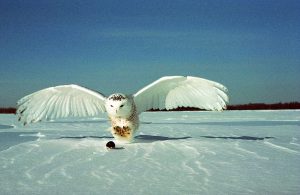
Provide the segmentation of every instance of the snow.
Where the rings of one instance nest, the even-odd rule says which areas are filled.
[[[14,115],[0,115],[0,194],[300,194],[300,110],[285,111],[236,111],[214,112],[150,112],[141,114],[141,124],[134,143],[117,143],[118,150],[108,150],[105,146],[107,142],[114,139],[107,130],[109,124],[105,115],[96,118],[82,119],[67,119],[56,121],[39,123],[25,127],[18,123]]]

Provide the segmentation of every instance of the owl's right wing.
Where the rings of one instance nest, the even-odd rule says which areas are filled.
[[[134,101],[136,105],[138,113],[146,111],[150,109],[167,109],[167,110],[179,107],[194,107],[209,110],[221,110],[226,108],[226,104],[228,101],[227,91],[226,87],[219,83],[198,77],[185,76],[166,76],[168,77],[163,77],[157,80],[143,88],[133,95]]]
[[[76,85],[62,85],[60,86],[52,87],[41,90],[26,96],[21,99],[17,102],[17,114],[21,122],[25,124],[37,122],[43,120],[49,120],[58,118],[71,117],[79,117],[96,116],[105,111],[105,97],[101,94],[86,88]]]

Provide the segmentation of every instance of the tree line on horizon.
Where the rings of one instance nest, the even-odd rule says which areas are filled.
[[[246,104],[232,105],[228,105],[226,110],[271,110],[290,109],[300,109],[300,102],[295,102],[283,103],[279,102],[279,103],[268,104],[262,103],[252,103]],[[190,107],[177,107],[179,108],[168,110],[165,109],[161,110],[157,109],[153,109],[149,110],[150,112],[153,111],[201,111],[202,109]],[[11,114],[15,114],[16,112],[16,108],[10,107],[8,108],[0,108],[0,113]]]
[[[227,109],[225,110],[272,110],[291,109],[300,109],[300,102],[295,102],[283,103],[279,102],[279,103],[268,104],[264,103],[253,103],[245,104],[231,105],[227,105]],[[197,108],[191,107],[177,107],[179,108],[168,110],[164,109],[162,110],[156,109],[152,109],[148,111],[205,111],[205,110]]]

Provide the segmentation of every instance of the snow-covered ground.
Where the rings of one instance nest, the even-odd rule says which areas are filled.
[[[142,113],[141,118],[142,123],[133,144],[118,144],[119,150],[107,150],[105,144],[112,139],[111,134],[105,130],[110,126],[105,115],[98,118],[76,120],[72,119],[40,123],[23,127],[16,119],[15,115],[0,115],[0,194],[170,194],[300,194],[300,111],[236,111],[214,112],[156,112]]]

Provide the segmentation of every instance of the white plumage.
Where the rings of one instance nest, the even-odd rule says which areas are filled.
[[[51,87],[36,92],[24,97],[17,102],[18,107],[17,112],[19,118],[24,124],[37,122],[43,120],[49,120],[58,118],[71,117],[81,117],[96,116],[105,111],[104,100],[105,102],[105,97],[98,93],[80,86],[76,85],[63,85],[61,86]]]
[[[77,85],[63,85],[44,89],[31,94],[20,99],[17,104],[18,106],[17,113],[21,122],[25,124],[37,122],[43,120],[47,120],[66,117],[89,117],[96,116],[103,112],[107,112],[112,124],[111,132],[115,138],[131,141],[139,125],[138,115],[142,112],[152,109],[171,109],[179,107],[195,107],[208,110],[224,110],[228,101],[227,90],[222,84],[212,81],[197,77],[171,76],[167,76],[159,79],[143,88],[133,95],[113,94],[107,97],[99,93]]]

